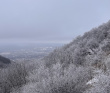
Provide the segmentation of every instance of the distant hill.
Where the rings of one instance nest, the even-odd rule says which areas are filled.
[[[0,67],[4,67],[11,63],[10,59],[4,57],[0,55]]]

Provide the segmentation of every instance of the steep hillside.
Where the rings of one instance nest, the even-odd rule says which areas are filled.
[[[66,45],[61,48],[59,48],[55,50],[47,57],[45,59],[47,67],[48,66],[53,65],[51,64],[56,64],[58,62],[65,66],[67,66],[67,65],[72,63],[76,65],[77,66],[83,66],[88,65],[95,64],[95,62],[101,62],[101,61],[105,56],[110,54],[110,21],[108,22],[103,24],[97,28],[94,28],[90,31],[85,33],[83,36],[79,36],[74,40],[70,43]]]
[[[2,56],[0,56],[0,67],[4,67],[9,64],[11,63],[10,59],[6,58]]]

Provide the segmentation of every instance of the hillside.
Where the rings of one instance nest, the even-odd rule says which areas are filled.
[[[106,23],[105,23],[97,28],[94,28],[88,32],[86,32],[83,36],[79,36],[74,40],[70,43],[66,45],[61,48],[59,48],[55,50],[47,57],[45,58],[47,66],[54,64],[56,64],[58,62],[62,63],[61,64],[66,66],[67,65],[72,63],[76,65],[76,66],[80,66],[83,65],[83,66],[87,65],[94,64],[95,61],[97,61],[101,60],[102,57],[106,57],[105,56],[110,54],[110,21]]]
[[[2,56],[0,56],[0,67],[4,67],[9,64],[11,63],[10,59],[6,58]]]
[[[103,24],[100,26],[96,28],[94,28],[88,32],[84,33],[84,35],[78,37],[68,44],[56,49],[47,56],[41,60],[39,60],[30,64],[26,65],[26,67],[22,67],[21,65],[16,69],[16,65],[14,69],[18,74],[14,73],[12,68],[12,73],[11,71],[8,76],[7,74],[3,75],[8,77],[5,79],[9,82],[5,84],[3,83],[6,81],[2,82],[3,84],[3,89],[1,86],[1,93],[7,93],[6,90],[9,93],[110,93],[110,21],[107,21],[109,22]],[[15,77],[15,76],[17,76],[17,81]],[[18,72],[23,72],[21,76],[21,73]],[[11,79],[13,77],[14,81]],[[21,82],[24,81],[23,83]]]

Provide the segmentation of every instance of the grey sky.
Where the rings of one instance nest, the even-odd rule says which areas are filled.
[[[92,28],[97,26],[103,23],[103,22],[107,22],[110,18],[110,0],[0,0],[0,41],[31,41],[36,42],[34,41],[43,42],[65,42],[70,41],[75,37],[78,35],[80,35],[87,31],[88,31]]]

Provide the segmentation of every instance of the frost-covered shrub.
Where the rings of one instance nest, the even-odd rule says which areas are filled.
[[[80,66],[85,64],[85,57],[87,54],[87,50],[84,48],[79,48],[75,49],[75,50],[73,58],[74,56],[73,61],[73,62],[76,66],[80,65]]]
[[[20,64],[14,64],[12,65],[11,65],[7,68],[2,70],[0,73],[0,93],[9,93],[13,90],[12,89],[19,87],[20,87],[24,84],[26,84],[26,80],[27,72],[24,65]]]
[[[103,42],[102,49],[105,53],[106,51],[106,54],[110,54],[110,40],[107,40]]]
[[[89,79],[91,79],[91,74],[89,69],[87,67],[86,69],[82,67],[76,67],[76,66],[71,64],[69,67],[64,69],[60,63],[54,64],[52,68],[46,68],[43,66],[42,66],[38,69],[33,71],[33,73],[30,73],[30,75],[28,79],[29,79],[29,82],[20,89],[20,93],[83,93],[87,87],[86,84]]]
[[[94,77],[94,78],[98,79],[96,80],[98,81],[93,84],[92,83],[92,87],[90,89],[86,90],[86,92],[84,93],[110,93],[110,76],[104,75],[105,74],[101,74]]]

